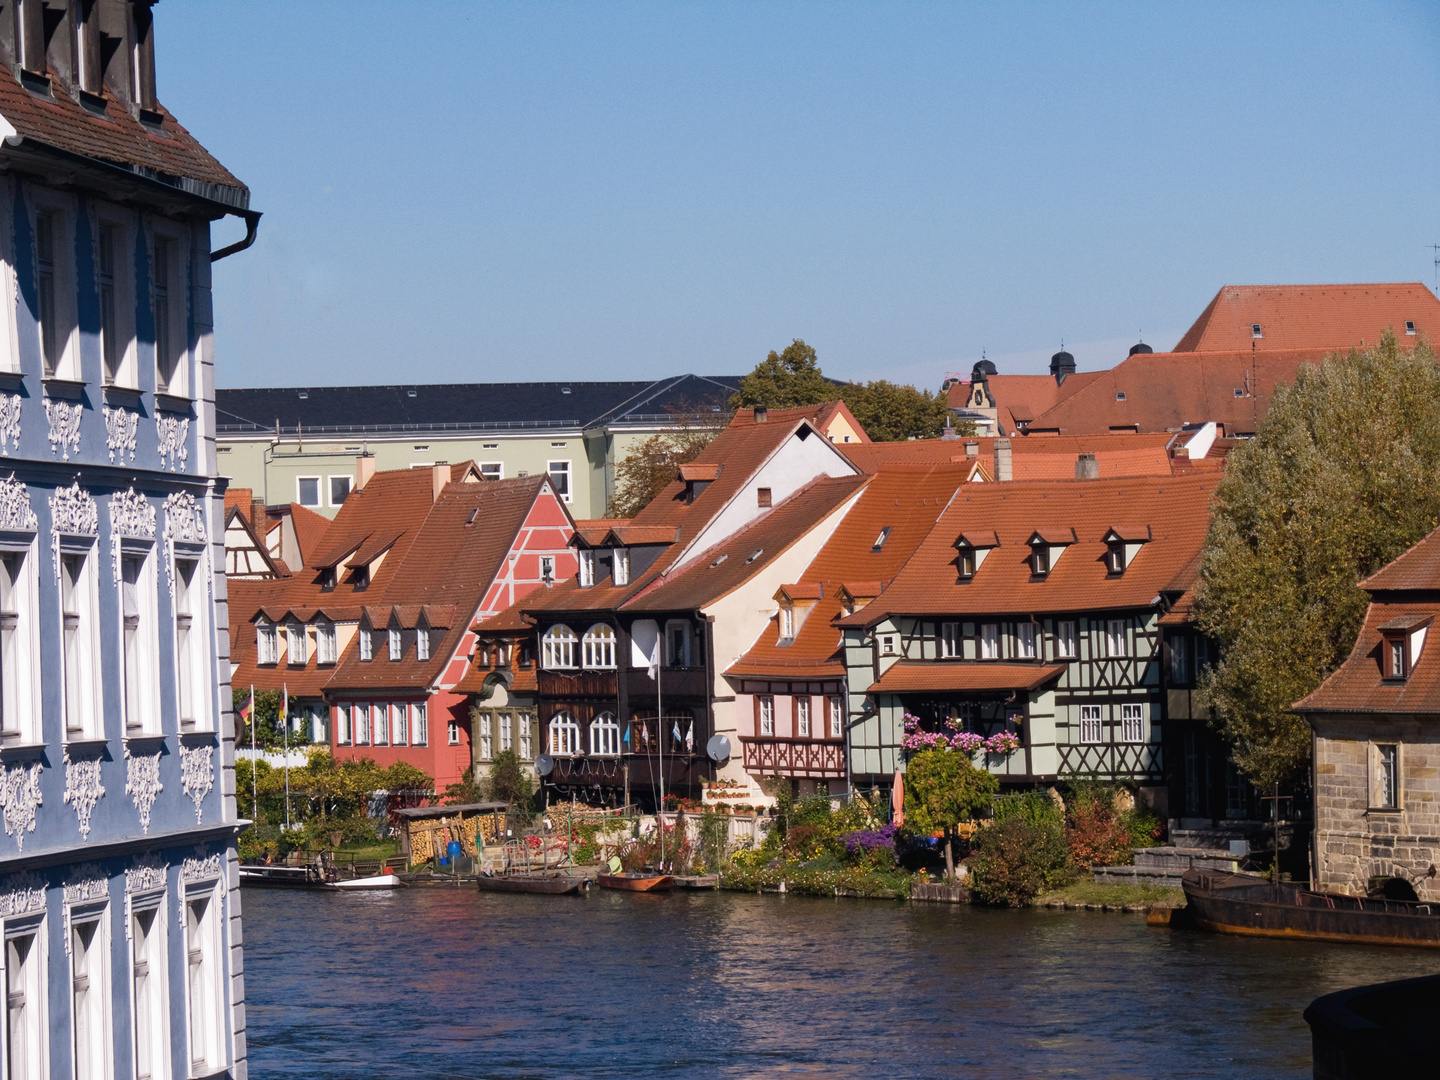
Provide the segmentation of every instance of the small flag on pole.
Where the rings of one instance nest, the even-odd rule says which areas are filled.
[[[677,720],[673,722],[673,738],[674,744],[678,746],[681,741],[681,732]]]
[[[694,724],[692,720],[687,729],[685,740],[685,744],[687,752],[693,752],[694,748]]]
[[[631,729],[629,725],[627,725],[623,736],[623,743],[628,747],[631,743]]]
[[[661,640],[657,633],[657,637],[649,659],[649,665],[647,669],[647,675],[652,681],[657,679],[661,661]]]

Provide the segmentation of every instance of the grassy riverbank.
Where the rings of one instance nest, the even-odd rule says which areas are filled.
[[[1183,907],[1187,902],[1182,890],[1147,884],[1100,884],[1083,880],[1040,894],[1035,901],[1035,906],[1088,906],[1092,905],[1123,908],[1138,906],[1146,908],[1157,906]]]

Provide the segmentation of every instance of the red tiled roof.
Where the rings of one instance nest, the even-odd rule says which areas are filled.
[[[720,463],[710,463],[692,462],[680,465],[679,470],[679,478],[683,481],[713,481],[719,478],[721,468]]]
[[[1115,434],[1106,433],[1074,436],[1011,437],[1012,480],[1074,479],[1077,457],[1085,452],[1095,456],[1101,478],[1169,475],[1174,469],[1167,447],[1174,439],[1173,433]],[[952,440],[936,439],[889,443],[851,444],[838,447],[856,465],[869,473],[884,464],[912,463],[978,463],[988,481],[993,474],[994,437]],[[965,445],[977,443],[977,455],[967,458]]]
[[[1302,364],[1317,364],[1330,353],[1323,349],[1251,352],[1248,348],[1242,351],[1135,354],[1097,377],[1072,396],[1036,418],[1028,426],[1027,442],[1046,432],[1073,435],[1131,430],[1145,433],[1178,431],[1185,425],[1213,421],[1223,426],[1226,436],[1253,433],[1268,411],[1277,384],[1289,384]]]
[[[1359,583],[1360,587],[1372,592],[1407,590],[1440,590],[1440,529],[1436,529],[1390,563]]]
[[[1410,676],[1404,681],[1384,680],[1382,624],[1404,617],[1433,617],[1440,614],[1440,601],[1430,599],[1421,601],[1371,602],[1355,645],[1347,659],[1313,692],[1292,707],[1297,712],[1412,714],[1440,714],[1440,644],[1433,624],[1429,629],[1418,659],[1414,661]],[[1431,589],[1440,590],[1440,581],[1432,579]]]
[[[1307,349],[1342,350],[1377,343],[1385,330],[1393,328],[1402,347],[1415,344],[1417,337],[1405,334],[1405,322],[1413,322],[1418,332],[1434,339],[1440,328],[1440,301],[1421,282],[1368,284],[1223,286],[1175,348],[1175,352],[1218,352],[1256,349],[1260,351]],[[1259,323],[1263,337],[1254,338],[1252,326]]]
[[[987,384],[995,401],[1001,430],[1007,435],[1017,432],[1020,422],[1027,422],[1076,392],[1095,378],[1100,372],[1076,372],[1066,378],[1063,384],[1057,384],[1053,375],[997,374],[988,377]],[[949,407],[956,410],[966,409],[973,383],[963,382],[952,385],[947,395]]]
[[[331,523],[329,519],[299,504],[291,503],[290,514],[303,564],[307,567],[313,566],[313,554],[322,543],[325,534]]]
[[[1208,527],[1210,498],[1220,479],[1216,474],[1193,474],[1189,476],[1152,479],[965,485],[891,586],[871,605],[839,621],[842,626],[871,626],[890,614],[985,614],[1055,612],[1150,607],[1165,590],[1186,587],[1177,577],[1201,549]],[[1104,560],[1108,548],[1102,539],[1114,520],[1149,523],[1155,538],[1142,546],[1123,575],[1109,576]],[[1067,547],[1044,579],[1031,579],[1028,540],[1037,527],[1057,524],[1073,528],[1079,540]],[[997,532],[1001,545],[992,549],[971,580],[959,581],[954,544],[956,537],[984,531]]]
[[[866,692],[980,691],[1007,690],[1031,691],[1061,674],[1067,668],[1065,664],[1047,665],[1016,663],[970,662],[924,662],[900,661],[892,664]]]

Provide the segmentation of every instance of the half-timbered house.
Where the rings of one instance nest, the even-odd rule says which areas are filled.
[[[965,731],[988,737],[1007,731],[1019,737],[1019,750],[984,754],[984,764],[1011,786],[1080,776],[1135,782],[1153,803],[1164,802],[1159,620],[1201,547],[1208,523],[1208,501],[1219,476],[1203,474],[1156,479],[965,485],[892,585],[867,605],[842,618],[851,715],[851,771],[858,784],[884,786],[904,763],[902,749],[907,715],[926,729],[949,735]]]

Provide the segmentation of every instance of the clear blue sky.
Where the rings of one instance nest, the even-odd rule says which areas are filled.
[[[828,375],[937,385],[948,370],[967,371],[984,348],[1006,371],[1041,370],[1063,338],[1084,370],[1114,364],[1137,335],[1168,349],[1222,284],[1435,280],[1430,247],[1440,236],[1440,4],[712,4],[561,4],[167,0],[156,8],[160,98],[249,187],[264,217],[256,247],[215,267],[220,386],[653,377],[684,371],[739,374],[798,335],[816,347]]]

